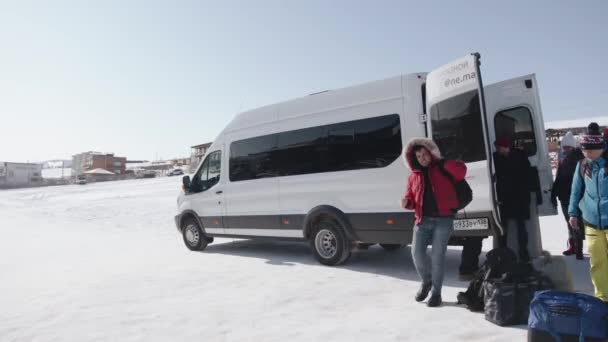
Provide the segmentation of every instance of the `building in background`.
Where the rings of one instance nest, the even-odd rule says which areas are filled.
[[[601,133],[605,127],[608,127],[608,116],[599,116],[597,117],[592,117],[576,119],[555,121],[545,122],[545,128],[548,147],[550,153],[559,151],[559,143],[564,135],[569,131],[577,138],[585,134],[586,133],[588,124],[595,121],[600,127]]]
[[[557,168],[560,158],[560,141],[567,132],[571,132],[579,142],[580,137],[586,133],[588,124],[592,122],[598,123],[600,127],[600,132],[603,132],[604,128],[608,126],[608,117],[593,117],[593,118],[547,122],[545,123],[546,143],[547,143],[550,160],[553,168]]]
[[[66,180],[71,178],[72,168],[72,160],[50,160],[42,163],[42,176],[45,183],[50,180],[59,180],[64,179]]]
[[[115,180],[117,179],[116,175],[112,172],[106,170],[102,168],[98,168],[86,171],[82,174],[80,176],[84,175],[86,178],[87,182],[99,182]]]
[[[207,151],[212,144],[212,142],[211,142],[203,144],[197,145],[191,147],[191,151],[190,172],[194,172],[194,171],[200,162],[204,157]]]
[[[157,161],[147,162],[149,161],[141,162],[136,162],[128,161],[127,166],[127,172],[134,174],[136,178],[146,178],[166,175],[173,167],[173,163],[169,161]]]
[[[181,168],[185,170],[189,170],[191,163],[191,158],[185,157],[187,158],[180,158],[170,159],[169,162],[172,163],[174,168]]]
[[[112,153],[104,153],[89,151],[73,156],[72,161],[72,175],[75,176],[85,173],[87,171],[95,169],[103,169],[111,172],[116,175],[125,175],[127,158],[125,157],[117,157]]]
[[[28,187],[33,186],[39,186],[43,184],[42,179],[42,164],[28,163],[22,163],[0,162],[0,188]]]
[[[548,147],[548,152],[558,152],[560,147],[559,143],[560,143],[562,137],[569,131],[576,137],[584,135],[587,130],[587,126],[583,127],[562,128],[558,129],[546,129],[546,136]],[[601,127],[601,131],[603,131],[603,127]]]

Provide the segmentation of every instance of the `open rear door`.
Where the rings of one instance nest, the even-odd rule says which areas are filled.
[[[558,210],[551,204],[550,197],[553,179],[546,141],[544,123],[541,108],[537,82],[534,74],[511,79],[486,86],[484,90],[487,107],[487,116],[489,127],[489,134],[492,142],[498,137],[507,137],[511,139],[515,148],[519,148],[525,151],[533,168],[534,176],[537,176],[539,188],[536,196],[541,196],[543,202],[538,205],[533,201],[531,210],[536,210],[539,216],[556,215]]]
[[[455,225],[456,235],[488,235],[492,220],[498,229],[502,229],[500,225],[494,186],[492,180],[493,166],[487,119],[485,112],[484,95],[479,66],[479,54],[472,54],[438,68],[427,75],[426,87],[428,115],[427,120],[428,135],[436,142],[445,158],[459,160],[466,163],[468,170],[466,179],[473,190],[473,201],[459,213],[460,217],[464,216],[464,220],[456,220]]]

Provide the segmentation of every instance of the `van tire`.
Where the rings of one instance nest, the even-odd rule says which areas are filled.
[[[214,240],[211,238],[207,238],[204,234],[197,221],[193,219],[187,219],[184,223],[182,232],[183,240],[187,248],[193,251],[203,251],[207,247],[208,243],[212,242]]]
[[[395,251],[404,247],[406,245],[400,244],[380,244],[380,245],[384,250],[389,251]]]
[[[338,265],[343,263],[350,257],[352,245],[344,231],[335,221],[327,219],[322,219],[314,225],[310,240],[312,251],[316,259],[322,264],[330,266]]]

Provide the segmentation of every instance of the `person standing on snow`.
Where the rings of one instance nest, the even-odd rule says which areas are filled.
[[[555,180],[553,186],[551,196],[552,203],[557,207],[557,199],[559,199],[561,205],[561,209],[566,221],[568,228],[568,249],[562,253],[567,256],[575,254],[577,259],[582,260],[583,256],[582,247],[583,249],[583,233],[582,221],[579,221],[579,227],[572,227],[569,222],[568,210],[571,194],[573,179],[577,165],[584,157],[583,153],[577,147],[577,142],[571,132],[567,132],[562,139],[561,144],[566,156],[563,160],[559,163]]]
[[[525,222],[530,216],[531,193],[533,186],[533,182],[530,171],[531,167],[528,158],[523,150],[511,148],[511,140],[506,137],[500,137],[495,143],[496,151],[494,154],[494,159],[496,174],[496,186],[502,223],[506,229],[501,240],[501,246],[507,246],[508,226],[509,221],[516,224],[519,249],[518,253],[520,261],[525,262],[529,262],[530,258],[528,250],[528,234]]]
[[[582,218],[585,228],[585,235],[590,256],[590,273],[596,297],[608,303],[608,162],[605,150],[605,143],[596,123],[588,125],[588,132],[582,138],[581,145],[585,159],[578,163],[573,180],[568,213],[570,217],[570,226],[575,227],[579,226],[578,210],[582,210]]]
[[[427,303],[428,307],[436,307],[441,305],[442,301],[441,292],[444,275],[445,254],[448,242],[453,231],[454,216],[459,205],[456,191],[452,182],[461,182],[466,177],[466,164],[450,160],[442,160],[441,154],[437,145],[433,140],[426,138],[416,138],[409,142],[404,149],[403,156],[406,163],[412,171],[408,179],[406,195],[402,200],[401,206],[405,209],[415,210],[415,222],[412,246],[412,255],[415,267],[422,282],[420,288],[414,297],[416,301],[423,302],[431,291],[431,296]],[[430,261],[427,255],[427,245],[432,245]]]

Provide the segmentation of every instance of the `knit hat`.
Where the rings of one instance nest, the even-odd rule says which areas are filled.
[[[603,137],[600,133],[598,123],[593,122],[588,125],[587,134],[583,135],[582,139],[581,144],[582,149],[587,150],[597,150],[604,149],[605,144]]]
[[[503,137],[505,136],[498,138],[495,143],[496,147],[502,147],[507,148],[511,147],[511,140],[507,137]]]
[[[561,141],[561,145],[562,147],[569,146],[575,148],[576,148],[577,144],[576,140],[572,133],[569,130],[564,136]]]
[[[600,134],[600,130],[599,126],[596,122],[592,122],[588,125],[587,129],[587,133],[590,134]]]
[[[606,127],[605,129],[604,127],[603,136],[604,140],[608,141],[608,127]]]

